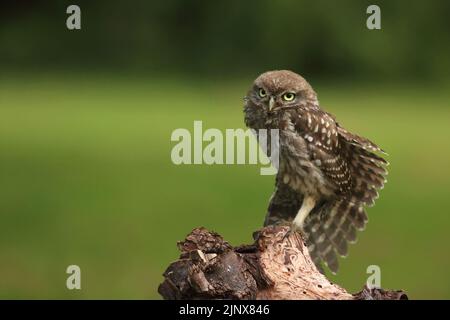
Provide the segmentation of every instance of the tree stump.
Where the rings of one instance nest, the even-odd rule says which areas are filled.
[[[286,236],[289,228],[284,226],[268,226],[255,233],[255,244],[233,247],[218,234],[203,228],[196,228],[188,235],[184,241],[178,243],[178,247],[181,252],[180,258],[171,264],[164,273],[165,280],[160,284],[158,291],[164,299],[243,299],[294,300],[307,299],[344,300],[376,300],[387,299],[392,300],[407,299],[407,295],[402,291],[389,291],[381,289],[371,289],[365,286],[361,292],[354,294],[349,293],[339,286],[330,282],[316,267],[310,258],[308,250],[300,234],[296,233]]]

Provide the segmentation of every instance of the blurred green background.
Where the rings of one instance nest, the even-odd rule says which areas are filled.
[[[360,290],[367,278],[366,267],[377,264],[381,269],[381,285],[386,288],[405,289],[412,299],[450,299],[449,209],[450,167],[449,135],[450,2],[446,1],[236,1],[152,1],[2,1],[0,9],[0,298],[159,298],[156,289],[168,264],[179,256],[175,244],[198,225],[217,231],[234,245],[251,242],[251,233],[261,226],[275,177],[259,175],[259,165],[212,166],[171,164],[171,132],[177,128],[193,128],[193,120],[202,120],[205,128],[243,128],[242,98],[258,73],[272,69],[291,69],[305,76],[317,91],[323,108],[335,114],[344,126],[379,143],[389,153],[390,175],[375,207],[368,209],[370,222],[347,258],[341,260],[340,272],[331,279],[353,292]],[[66,30],[66,7],[74,2],[82,8],[82,30]],[[82,267],[82,290],[66,290],[66,269],[71,263]],[[366,8],[370,3],[381,6],[382,30],[366,29]]]

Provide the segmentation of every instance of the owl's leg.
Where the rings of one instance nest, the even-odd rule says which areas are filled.
[[[313,197],[309,196],[305,196],[302,205],[293,221],[293,226],[295,229],[302,230],[304,221],[308,215],[316,205],[316,201]]]
[[[305,220],[308,215],[314,208],[316,204],[316,199],[310,196],[305,196],[302,203],[301,208],[300,208],[291,224],[290,229],[286,234],[285,237],[287,237],[292,234],[296,232],[302,232],[303,230],[303,225]]]

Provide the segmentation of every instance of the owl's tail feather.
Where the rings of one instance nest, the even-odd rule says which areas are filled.
[[[339,199],[331,202],[322,207],[319,212],[312,212],[305,221],[304,230],[308,244],[310,254],[315,264],[319,267],[322,261],[326,264],[333,273],[337,272],[339,267],[337,255],[345,257],[348,253],[348,242],[352,243],[356,242],[357,237],[356,230],[363,230],[368,220],[362,203],[356,204],[346,199]]]

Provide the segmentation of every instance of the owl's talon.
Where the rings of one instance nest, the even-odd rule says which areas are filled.
[[[297,225],[293,223],[289,225],[289,230],[287,231],[283,237],[283,241],[284,240],[294,234],[298,232],[299,233],[303,232],[302,231],[301,228]]]

